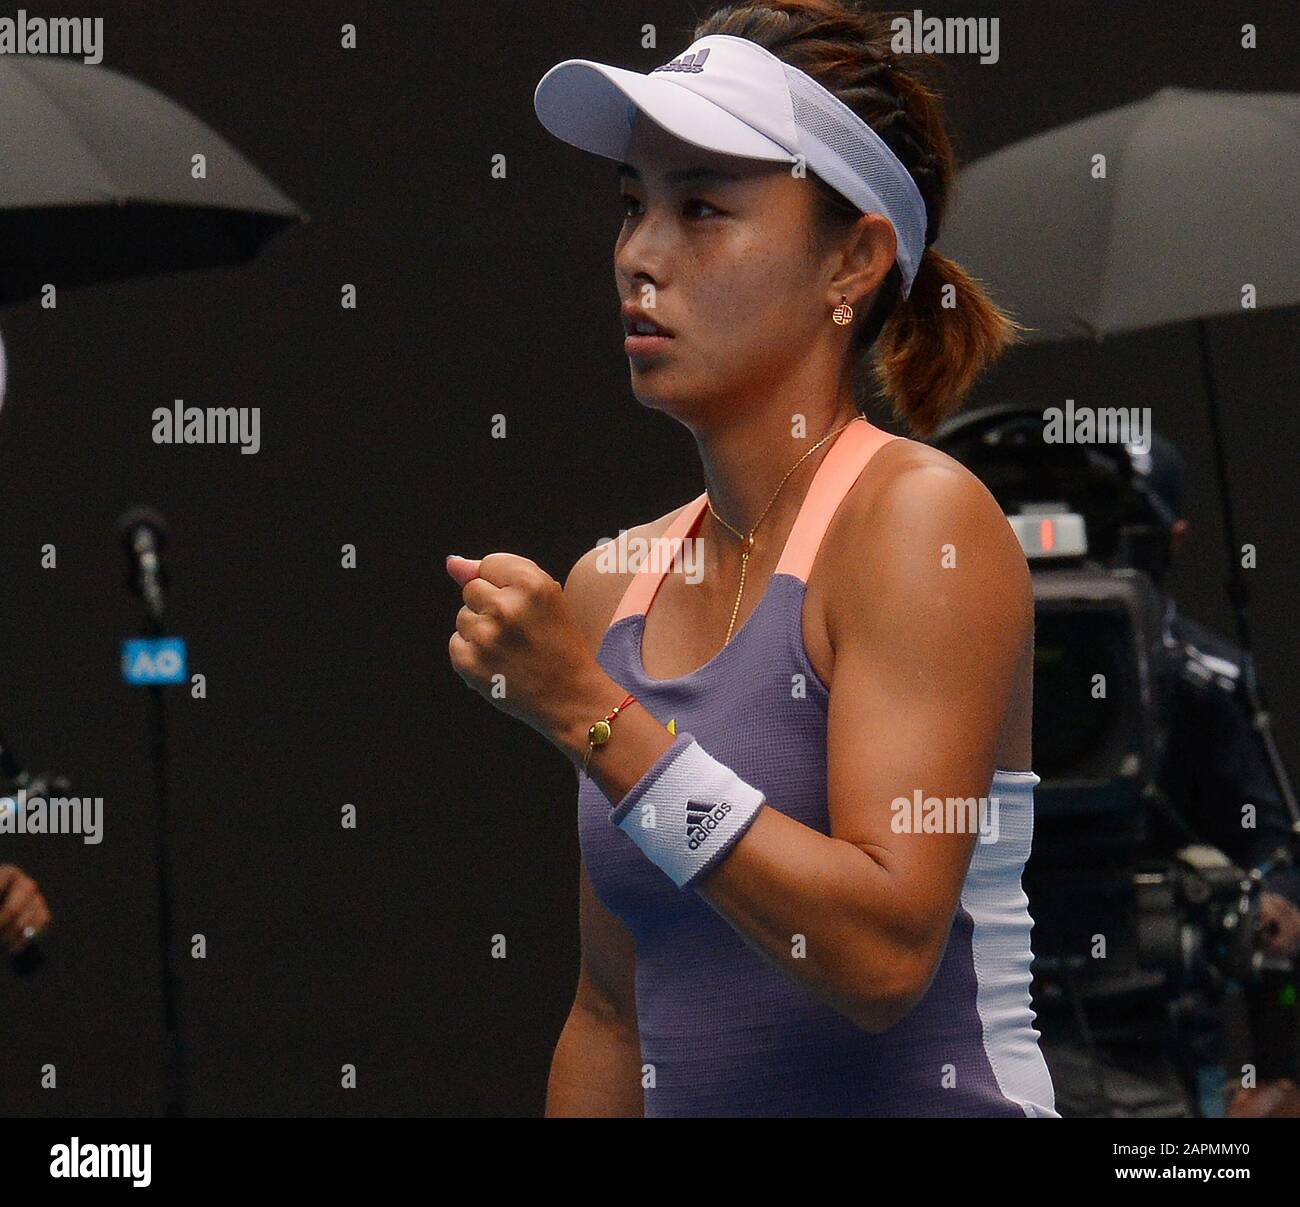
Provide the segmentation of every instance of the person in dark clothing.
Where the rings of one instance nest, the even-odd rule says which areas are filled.
[[[1162,673],[1168,676],[1168,742],[1155,779],[1168,802],[1199,842],[1214,846],[1244,869],[1265,863],[1286,840],[1292,826],[1241,690],[1244,668],[1242,650],[1209,628],[1181,613],[1166,588],[1167,567],[1187,538],[1189,526],[1183,510],[1184,464],[1174,444],[1156,434],[1148,453],[1129,451],[1136,473],[1145,478],[1152,501],[1169,531],[1168,558],[1151,573],[1165,600],[1162,638],[1167,658]],[[1107,1017],[1102,1010],[1091,1026],[1069,1010],[1040,1017],[1041,1045],[1056,1087],[1058,1111],[1065,1117],[1188,1117],[1198,1113],[1195,1066],[1200,1054],[1212,1052],[1218,1043],[1219,1019],[1212,1010],[1184,1013],[1182,1038],[1175,1038],[1171,1003],[1162,1002]],[[1285,867],[1266,876],[1259,903],[1259,949],[1276,960],[1293,961],[1300,952],[1300,871]],[[1192,841],[1188,833],[1156,825],[1171,851]],[[1205,1099],[1214,1102],[1222,1091],[1212,1086]],[[1188,1028],[1188,1017],[1197,1017],[1197,1027]]]
[[[1172,693],[1169,742],[1158,779],[1166,794],[1198,836],[1246,869],[1264,862],[1286,841],[1292,825],[1242,693],[1243,655],[1240,648],[1202,624],[1179,612],[1172,596],[1166,593],[1163,640],[1173,655],[1178,680]],[[1266,953],[1287,960],[1300,955],[1300,870],[1287,868],[1267,876],[1261,899],[1261,921],[1264,932]],[[1156,434],[1149,455],[1133,457],[1138,472],[1144,474],[1170,527],[1171,559],[1187,538],[1188,525],[1183,508],[1184,463],[1174,444]],[[1163,591],[1163,574],[1156,581]]]
[[[26,872],[12,864],[0,863],[0,944],[14,957],[29,947],[32,942],[50,923],[50,913],[46,901],[37,884]],[[7,383],[7,361],[3,339],[0,339],[0,407],[4,401]]]

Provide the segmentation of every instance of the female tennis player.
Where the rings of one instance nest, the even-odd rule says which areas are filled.
[[[686,426],[695,437],[707,490],[683,506],[584,555],[562,587],[530,560],[507,552],[446,562],[464,597],[448,655],[465,682],[563,750],[578,770],[581,964],[575,999],[553,1056],[548,1115],[1058,1117],[1030,1006],[1030,919],[1020,877],[1030,846],[1035,775],[1030,768],[1033,596],[1025,557],[993,497],[965,468],[937,450],[868,422],[860,370],[868,361],[896,416],[920,436],[959,406],[971,382],[1014,337],[1014,325],[957,265],[932,251],[954,170],[939,101],[908,57],[895,58],[883,20],[823,0],[726,6],[705,19],[684,51],[647,74],[577,59],[552,67],[535,91],[538,117],[559,138],[616,161],[624,216],[614,255],[634,396]]]

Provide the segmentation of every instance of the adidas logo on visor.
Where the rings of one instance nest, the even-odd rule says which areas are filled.
[[[730,811],[733,807],[725,801],[703,801],[688,799],[686,810],[686,834],[688,841],[688,848],[692,851],[699,849]]]
[[[662,71],[701,73],[710,51],[707,47],[696,52],[682,55],[666,64],[654,69],[651,74]]]

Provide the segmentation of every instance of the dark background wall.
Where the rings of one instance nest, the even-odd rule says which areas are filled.
[[[703,486],[688,434],[640,407],[629,390],[611,269],[618,208],[607,165],[554,140],[537,124],[530,99],[538,78],[561,58],[590,57],[647,71],[690,43],[688,3],[236,4],[28,4],[31,15],[103,14],[107,65],[158,88],[210,122],[311,214],[310,225],[283,233],[252,266],[64,293],[55,312],[29,305],[0,314],[12,375],[0,421],[1,723],[29,765],[66,772],[80,792],[105,797],[105,842],[91,847],[69,836],[0,838],[0,861],[17,861],[39,879],[56,915],[43,972],[24,982],[0,972],[0,1111],[7,1115],[154,1114],[162,1107],[160,1002],[144,696],[119,680],[118,641],[138,624],[112,528],[125,506],[149,502],[171,519],[171,616],[209,685],[206,701],[169,690],[178,934],[207,936],[209,958],[182,962],[193,1114],[526,1114],[540,1111],[551,1051],[571,1000],[577,964],[574,773],[547,744],[467,691],[446,660],[459,594],[441,567],[445,553],[521,552],[561,579],[585,547],[693,497]],[[1213,2],[996,4],[924,6],[926,14],[1000,16],[1000,62],[955,61],[952,121],[963,159],[1169,85],[1248,90],[1294,89],[1297,42],[1282,5]],[[1260,546],[1260,568],[1252,573],[1258,651],[1286,752],[1297,767],[1294,484],[1300,328],[1294,308],[1213,322],[1242,538]],[[1173,328],[1085,346],[1017,351],[972,398],[1148,406],[1189,458],[1193,539],[1174,581],[1188,613],[1228,630],[1210,455],[1192,329]],[[179,397],[192,406],[260,406],[263,450],[152,444],[152,409]],[[1260,50],[1239,50],[1239,26],[1260,22]],[[359,49],[338,48],[342,22],[359,25]],[[659,50],[640,49],[642,23],[657,24]],[[360,809],[358,830],[339,829],[341,805]],[[338,1088],[343,1063],[359,1067],[356,1091]],[[43,1064],[57,1065],[58,1090],[38,1088]],[[340,309],[342,284],[357,284],[358,309]],[[357,545],[358,569],[339,568],[343,543]],[[58,569],[39,568],[45,542],[58,546]],[[509,959],[489,958],[495,933],[507,936]],[[489,178],[495,153],[507,156],[508,179]],[[496,412],[508,417],[508,439],[489,436]]]

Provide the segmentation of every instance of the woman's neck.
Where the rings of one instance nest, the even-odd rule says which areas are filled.
[[[781,517],[795,514],[819,464],[834,443],[834,436],[808,455],[813,446],[861,414],[850,398],[835,406],[806,414],[803,434],[795,434],[790,414],[745,414],[725,426],[695,433],[709,501],[714,511],[735,529],[747,534],[759,523],[760,535],[781,526]],[[738,543],[735,534],[718,524],[718,531]],[[707,514],[701,530],[716,521]]]

